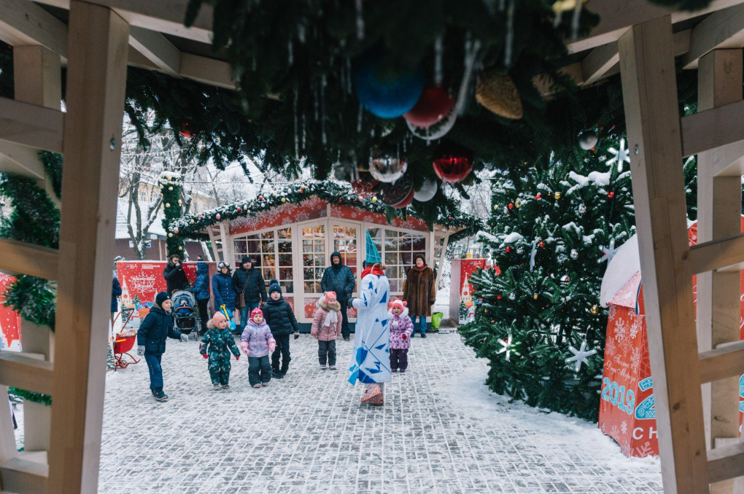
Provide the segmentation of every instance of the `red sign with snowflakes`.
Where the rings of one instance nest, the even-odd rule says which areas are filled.
[[[600,403],[599,426],[603,432],[617,441],[626,456],[641,457],[658,454],[658,430],[656,426],[652,378],[650,365],[641,279],[639,271],[621,288],[609,302],[609,318],[606,339],[604,370]],[[740,393],[739,420],[741,425],[744,412],[744,376],[740,376]],[[688,229],[690,245],[697,244],[697,224],[693,223]],[[740,315],[740,338],[744,340],[744,299],[743,294]],[[693,276],[693,292],[696,303],[697,299],[696,276]],[[744,274],[742,270],[741,293],[744,294]],[[744,232],[744,216],[741,223]]]
[[[120,301],[126,305],[133,304],[136,297],[140,305],[149,308],[158,292],[166,291],[166,282],[163,276],[163,271],[166,267],[167,261],[118,261],[117,266],[117,273],[122,289]],[[196,262],[184,262],[183,267],[187,277],[192,286],[196,279]],[[217,272],[215,263],[209,261],[210,273],[210,280],[212,274]]]
[[[14,282],[16,278],[4,273],[0,273],[0,335],[2,339],[0,347],[5,350],[20,350],[21,326],[21,319],[19,314],[4,305],[5,298],[4,294],[8,286]]]
[[[462,259],[460,262],[460,281],[459,285],[460,303],[458,318],[461,325],[474,320],[475,310],[475,305],[474,288],[469,280],[472,274],[485,267],[485,259]]]

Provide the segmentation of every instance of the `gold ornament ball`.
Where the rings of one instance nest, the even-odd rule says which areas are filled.
[[[556,200],[560,200],[562,195],[561,192],[556,192],[554,195],[554,196]]]
[[[377,202],[377,198],[375,197],[373,197],[372,200],[373,203],[376,203]]]
[[[178,201],[179,206],[180,205],[182,205],[182,201],[180,198]]]
[[[285,203],[286,202],[286,198],[282,198],[282,203]]]
[[[599,311],[599,309],[597,305],[593,305],[590,310],[591,314],[593,315],[597,315]]]
[[[168,235],[169,237],[173,237],[173,233],[170,233],[169,231]]]
[[[179,246],[179,250],[182,251],[183,249],[183,247],[181,246]]]
[[[518,209],[519,208],[521,204],[519,200],[518,200],[516,202],[515,200],[515,205]]]
[[[494,205],[493,209],[496,210],[500,209],[499,208],[499,207],[498,205]]]
[[[533,297],[534,300],[536,300],[540,297],[539,296],[538,294],[534,294]]]
[[[171,187],[170,185],[168,188],[169,191],[172,191],[173,189],[172,185]]]
[[[165,206],[167,208],[171,207],[170,206],[170,203],[166,203]]]
[[[191,225],[195,224],[195,222],[196,221],[192,220],[190,222]]]

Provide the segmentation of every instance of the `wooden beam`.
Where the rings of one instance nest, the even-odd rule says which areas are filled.
[[[180,72],[181,58],[181,52],[169,41],[160,33],[137,27],[131,27],[130,32],[130,45],[143,55],[162,71],[171,76],[178,76]]]
[[[45,394],[52,394],[52,379],[53,363],[24,355],[21,353],[5,351],[0,351],[0,383],[3,385],[16,387],[34,392]]]
[[[12,46],[23,46],[40,45],[65,58],[67,57],[67,26],[61,21],[36,4],[28,0],[0,0],[0,40]]]
[[[641,267],[644,277],[644,293],[651,369],[654,377],[654,391],[662,475],[665,491],[681,494],[708,492],[708,473],[705,458],[706,445],[703,421],[701,388],[698,378],[699,370],[691,271],[687,258],[689,254],[682,159],[671,18],[667,15],[632,27],[619,40],[620,59],[624,106],[627,124],[629,147],[639,151],[632,155],[631,168],[635,209],[646,213],[636,217]]]
[[[6,141],[0,141],[0,172],[14,173],[42,182],[45,180],[46,174],[44,167],[39,157],[39,150]]]
[[[236,85],[232,76],[232,70],[228,62],[195,55],[186,53],[181,53],[181,63],[180,76],[208,84],[229,89],[235,89]]]
[[[5,463],[0,466],[0,478],[1,476],[4,491],[22,494],[46,494],[48,491],[48,481],[49,467],[45,464],[34,462],[19,458],[14,458]]]
[[[744,0],[713,0],[707,8],[695,12],[677,11],[656,5],[646,0],[591,0],[585,5],[588,10],[599,15],[600,19],[599,24],[593,29],[589,35],[581,39],[567,43],[568,52],[576,53],[614,42],[629,30],[632,26],[665,16],[670,16],[673,24],[679,22],[713,12],[744,3]]]
[[[25,274],[49,280],[58,280],[59,251],[52,249],[10,239],[0,238],[0,271],[12,274]]]
[[[701,376],[701,383],[712,382],[731,377],[733,377],[738,381],[740,375],[744,374],[744,341],[737,341],[739,342],[730,343],[711,350],[699,353]]]
[[[744,139],[744,126],[740,125],[744,118],[744,101],[736,101],[738,102],[700,112],[681,118],[683,152],[683,156],[687,157],[740,141]]]
[[[732,236],[702,243],[691,247],[689,255],[690,268],[693,274],[697,274],[724,268],[744,262],[744,233]]]
[[[613,42],[606,45],[603,45],[593,49],[585,59],[581,62],[582,68],[582,73],[585,85],[590,84],[598,80],[602,77],[611,69],[617,65],[619,61],[619,54],[617,46],[617,42]]]
[[[744,476],[744,443],[740,443],[729,446],[715,448],[708,452],[708,464],[709,474],[711,482],[718,482],[737,477]]]
[[[729,48],[741,48],[744,44],[744,3],[713,13],[692,29],[690,49],[683,59],[684,68],[688,69],[696,67],[700,57],[716,49]]]
[[[183,25],[187,6],[190,0],[88,0],[88,3],[111,8],[132,26],[139,27],[159,32],[206,43],[211,44],[212,16],[213,11],[210,5],[203,5],[191,28],[187,28]],[[52,5],[60,8],[69,9],[71,0],[38,0],[38,3]]]
[[[21,102],[5,98],[0,98],[0,139],[36,148],[62,153],[63,148],[62,141],[64,122],[64,115],[61,111]]]
[[[17,46],[13,48],[13,68],[15,100],[57,110],[61,109],[61,77],[62,71],[60,55],[45,47],[36,45],[37,46]]]
[[[63,178],[64,207],[61,212],[60,239],[60,255],[64,260],[59,269],[53,389],[52,430],[49,458],[50,472],[49,493],[92,493],[97,491],[104,399],[107,332],[100,330],[108,325],[111,282],[111,263],[114,256],[114,234],[116,215],[116,193],[118,185],[128,52],[129,25],[110,9],[86,2],[71,0],[69,26],[70,40],[66,99],[68,112],[64,135],[65,171]],[[156,6],[162,2],[149,2]]]

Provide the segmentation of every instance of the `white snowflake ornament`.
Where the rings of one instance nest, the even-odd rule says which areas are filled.
[[[509,334],[506,341],[502,339],[498,339],[498,343],[502,345],[502,348],[497,352],[498,354],[505,353],[505,360],[510,362],[510,354],[513,353],[516,355],[520,354],[514,350],[516,345],[513,342],[513,338],[511,334]]]
[[[583,341],[581,345],[579,350],[575,349],[573,346],[569,346],[569,350],[573,353],[573,357],[566,358],[566,362],[569,363],[575,362],[574,372],[578,373],[581,367],[582,363],[588,366],[588,357],[589,357],[597,353],[595,349],[587,350],[587,342]]]
[[[615,247],[615,240],[611,239],[608,247],[602,247],[601,250],[603,253],[603,257],[599,262],[607,261],[609,265],[609,263],[612,259],[617,253],[619,249]]]
[[[620,142],[619,149],[609,148],[609,152],[613,154],[613,158],[609,159],[606,164],[610,164],[617,163],[618,168],[618,172],[622,172],[623,164],[624,162],[630,163],[630,150],[625,148],[625,140],[621,138]]]

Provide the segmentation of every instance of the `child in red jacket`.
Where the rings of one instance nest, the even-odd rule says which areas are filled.
[[[326,370],[326,361],[327,359],[331,370],[336,370],[336,339],[341,335],[342,327],[342,316],[340,313],[341,306],[337,299],[335,292],[327,291],[317,303],[312,325],[311,328],[311,335],[318,340],[319,348],[318,355],[321,370]]]

